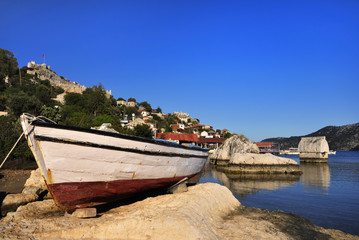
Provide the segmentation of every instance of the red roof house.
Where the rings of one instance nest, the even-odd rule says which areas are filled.
[[[162,139],[177,142],[177,143],[186,145],[190,144],[194,144],[198,143],[198,138],[196,134],[186,134],[168,133],[158,133],[157,135],[157,139]]]

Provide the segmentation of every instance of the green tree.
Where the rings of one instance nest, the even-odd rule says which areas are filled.
[[[162,113],[162,109],[159,107],[157,107],[156,111],[155,109],[156,113]]]
[[[85,103],[86,110],[90,113],[94,114],[94,116],[96,116],[101,113],[105,110],[106,102],[110,105],[112,105],[107,100],[106,96],[106,92],[101,84],[98,85],[100,86],[95,86],[91,88],[87,88],[83,93],[83,95]]]
[[[5,96],[0,96],[0,111],[2,111],[6,110],[7,101],[7,97]]]
[[[17,139],[22,133],[22,129],[19,121],[17,117],[13,116],[0,116],[0,159],[3,160],[10,150]],[[27,144],[25,138],[22,138],[2,168],[22,168],[28,165],[36,164]]]
[[[82,94],[76,93],[67,93],[64,98],[65,100],[65,104],[68,105],[77,105],[83,107],[83,104],[84,100]]]
[[[0,79],[2,80],[5,76],[9,76],[10,77],[16,73],[18,66],[18,64],[17,60],[12,52],[5,49],[0,48]]]
[[[134,98],[130,98],[132,97],[128,98],[128,102],[136,102],[136,99]]]
[[[143,107],[146,111],[151,112],[152,110],[152,108],[150,104],[146,101],[139,103],[138,105]]]
[[[134,128],[134,132],[135,136],[138,136],[146,138],[151,138],[153,137],[153,133],[151,129],[148,125],[143,124],[141,125],[136,125]]]
[[[132,114],[133,114],[137,115],[138,111],[139,110],[135,107],[126,107],[125,112],[128,116],[128,119],[131,119],[132,118]]]
[[[165,130],[165,132],[167,132],[171,133],[172,131],[172,127],[171,129],[170,125],[166,125]]]
[[[223,137],[225,138],[229,138],[233,135],[231,133],[227,132],[223,134]]]
[[[36,91],[35,96],[40,100],[42,104],[49,104],[51,101],[51,90],[47,87],[44,85],[40,84],[36,87]]]
[[[52,107],[44,105],[40,108],[41,115],[54,121],[57,122],[61,119],[61,116],[59,112],[59,108],[57,107]]]
[[[111,116],[106,114],[102,114],[100,115],[99,115],[92,119],[92,124],[95,126],[99,126],[103,123],[111,123],[113,125],[115,122],[114,118]]]
[[[40,101],[34,96],[29,96],[23,92],[21,90],[17,95],[13,95],[10,100],[9,105],[9,107],[11,111],[15,116],[19,117],[23,112],[29,113],[34,115],[38,115],[40,111],[40,109],[42,105]]]

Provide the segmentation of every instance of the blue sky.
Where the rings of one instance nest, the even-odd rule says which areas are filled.
[[[255,142],[268,137],[285,137],[308,134],[325,126],[350,124],[359,122],[359,0],[267,1],[250,0],[246,1],[176,1],[31,1],[1,0],[0,5],[0,47],[14,52],[21,67],[33,60],[42,64],[42,54],[46,53],[46,62],[58,74],[86,86],[92,86],[102,82],[106,89],[111,90],[114,97],[135,98],[139,101],[148,101],[155,108],[160,106],[164,112],[183,111],[216,128],[226,128],[233,132],[242,133]]]

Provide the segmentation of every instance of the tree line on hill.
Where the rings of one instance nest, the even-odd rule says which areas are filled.
[[[104,88],[101,84],[86,89],[82,94],[78,93],[66,93],[63,104],[56,100],[56,96],[64,92],[63,88],[51,85],[48,80],[40,80],[36,74],[34,75],[27,74],[27,66],[19,68],[17,60],[12,52],[0,48],[0,112],[7,113],[7,116],[0,116],[0,162],[4,158],[22,132],[19,120],[19,116],[23,113],[29,113],[35,116],[44,116],[60,124],[83,127],[88,128],[101,125],[103,123],[111,123],[113,129],[121,133],[149,138],[153,137],[153,131],[148,125],[140,124],[130,128],[123,125],[120,121],[132,119],[132,113],[137,117],[141,117],[139,109],[143,109],[151,113],[162,113],[160,106],[153,111],[151,104],[145,101],[137,103],[135,98],[130,98],[127,100],[136,102],[135,106],[121,105],[117,105],[117,101],[125,99],[120,98],[116,100],[113,96],[108,97]],[[16,148],[10,157],[8,166],[23,166],[30,162],[35,162],[25,140],[23,139]],[[163,129],[167,132],[172,132],[171,124],[175,124],[182,121],[174,114],[165,114],[160,117],[156,114],[152,114],[152,118],[145,121],[153,124],[159,129]],[[185,132],[192,133],[192,129],[186,129]],[[198,119],[195,120],[199,123]]]

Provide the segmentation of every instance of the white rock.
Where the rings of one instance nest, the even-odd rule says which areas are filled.
[[[213,159],[228,160],[230,159],[233,154],[238,153],[259,153],[259,149],[258,146],[251,142],[243,136],[241,136],[235,135],[237,136],[233,136],[225,141],[222,145],[213,152],[210,157]]]
[[[41,173],[40,169],[38,167],[38,169],[31,171],[31,175],[30,176],[27,180],[24,185],[24,189],[23,189],[22,193],[31,194],[35,194],[40,195],[46,191],[47,191],[47,187]]]
[[[298,163],[292,159],[275,156],[269,153],[264,154],[246,153],[234,153],[230,159],[229,164],[234,164],[241,165],[239,164],[260,165],[298,165]]]
[[[158,240],[179,239],[220,239],[217,230],[218,223],[222,221],[223,217],[227,215],[241,205],[228,188],[212,183],[206,183],[190,187],[188,192],[176,194],[169,194],[158,196],[115,208],[103,214],[96,218],[86,219],[81,219],[56,215],[53,217],[40,217],[52,215],[43,211],[55,211],[55,206],[52,200],[31,203],[18,209],[18,211],[0,221],[0,225],[9,226],[6,230],[0,232],[0,237],[20,236],[31,236],[35,239],[154,239]],[[21,226],[15,224],[21,221]]]

